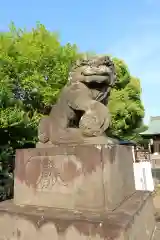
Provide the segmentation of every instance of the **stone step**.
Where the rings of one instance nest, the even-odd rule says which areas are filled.
[[[60,240],[90,240],[88,239],[97,240],[111,239],[114,240],[150,240],[155,228],[155,221],[153,213],[154,211],[152,197],[150,193],[137,191],[114,211],[107,214],[98,213],[70,211],[59,209],[43,207],[31,206],[26,205],[22,206],[15,205],[12,201],[7,201],[0,203],[0,239],[15,240],[25,239],[30,240]],[[158,237],[158,231],[155,231],[155,237]],[[157,238],[153,240],[158,240]]]

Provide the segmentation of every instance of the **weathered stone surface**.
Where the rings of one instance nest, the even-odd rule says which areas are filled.
[[[39,142],[36,147],[45,147],[50,144],[75,142],[76,143],[83,143],[86,137],[90,138],[103,135],[105,131],[109,126],[110,122],[110,117],[108,109],[106,106],[107,104],[111,89],[114,86],[116,77],[114,64],[110,58],[106,56],[103,56],[80,61],[72,68],[67,85],[63,89],[57,102],[53,107],[49,115],[49,116],[42,118],[39,125]]]
[[[118,206],[125,199],[135,192],[133,169],[133,162],[131,148],[126,146],[112,145],[58,145],[60,146],[45,149],[43,148],[21,150],[17,150],[16,156],[14,202],[17,204],[21,204],[43,206],[62,208],[76,210],[101,211],[112,210]]]
[[[105,199],[105,206],[106,210],[111,209],[113,209],[119,204],[126,198],[131,195],[135,192],[135,187],[133,171],[133,160],[132,149],[130,146],[110,145],[104,145],[102,149],[103,179]]]
[[[156,229],[153,236],[153,240],[160,240],[160,230],[158,229]]]
[[[152,198],[149,193],[137,192],[119,207],[114,211],[107,214],[105,213],[98,213],[84,212],[66,211],[52,208],[31,206],[18,206],[9,201],[7,202],[0,203],[0,239],[3,240],[41,240],[69,240],[73,239],[80,240],[87,240],[91,239],[96,240],[144,240],[150,240],[155,228],[155,223],[153,215],[153,207]]]

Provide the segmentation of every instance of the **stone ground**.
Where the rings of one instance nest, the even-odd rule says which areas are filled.
[[[156,210],[156,216],[157,224],[157,228],[155,232],[153,240],[160,240],[160,196],[159,191],[156,197],[155,195],[153,199]]]
[[[153,240],[160,240],[160,223],[157,223],[157,228],[154,234]]]

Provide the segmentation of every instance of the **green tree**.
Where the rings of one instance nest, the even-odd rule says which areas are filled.
[[[12,161],[14,159],[15,149],[29,147],[33,147],[36,141],[37,135],[37,125],[41,116],[48,113],[52,105],[56,100],[60,90],[66,84],[69,69],[71,64],[79,57],[78,51],[76,45],[67,44],[63,46],[61,45],[57,34],[47,31],[45,27],[38,23],[36,27],[29,31],[17,29],[12,22],[10,27],[10,31],[5,33],[3,32],[0,33],[0,131],[1,135],[0,144],[0,173],[4,175],[4,176],[13,170]],[[4,185],[4,178],[1,177],[2,181],[0,185]]]
[[[143,123],[144,111],[144,107],[141,100],[141,90],[140,81],[139,79],[132,76],[131,76],[127,66],[122,60],[116,58],[112,58],[115,64],[117,77],[117,81],[114,89],[112,90],[109,102],[109,107],[111,114],[112,119],[111,126],[111,131],[112,135],[117,136],[121,138],[136,139],[137,134],[136,133],[140,127],[142,127]]]

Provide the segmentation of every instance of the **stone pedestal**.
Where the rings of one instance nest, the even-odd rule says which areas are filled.
[[[152,239],[155,228],[153,203],[151,194],[146,192],[141,192],[135,191],[133,172],[133,163],[132,148],[124,146],[103,144],[99,145],[65,145],[67,144],[48,148],[17,150],[16,156],[14,190],[14,197],[13,201],[6,201],[0,204],[0,240],[39,240],[89,240],[91,239],[96,240],[148,240]]]
[[[36,149],[18,150],[16,157],[15,179],[14,198],[14,203],[17,204],[53,207],[74,210],[84,210],[97,212],[102,212],[115,209],[118,206],[128,197],[132,195],[135,191],[133,171],[133,162],[131,148],[117,145],[113,146],[109,145],[90,145],[86,146],[80,145],[75,146],[61,145],[61,146],[45,149],[44,148]]]
[[[0,239],[3,240],[72,240],[143,240],[149,240],[153,239],[155,227],[152,198],[149,193],[136,192],[132,197],[128,198],[122,205],[112,212],[102,214],[89,212],[85,211],[81,212],[73,211],[69,211],[60,209],[23,205],[25,206],[19,206],[7,201],[0,204]]]

